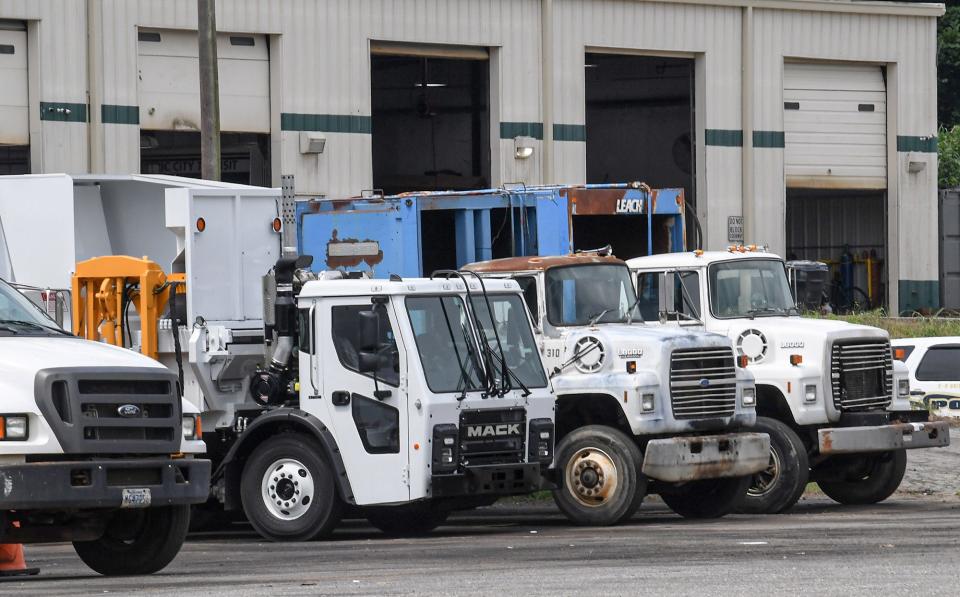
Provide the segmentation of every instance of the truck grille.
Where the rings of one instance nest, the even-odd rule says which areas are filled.
[[[177,376],[163,368],[126,368],[122,369],[93,367],[45,369],[38,372],[35,382],[35,400],[66,454],[171,454],[179,451],[182,432],[181,405],[177,390]]]
[[[735,414],[736,400],[736,374],[734,354],[731,348],[675,349],[671,356],[670,387],[673,414],[676,419],[689,419],[727,417]]]
[[[831,357],[831,381],[834,406],[839,410],[852,411],[879,410],[884,409],[890,404],[893,392],[893,371],[891,347],[889,341],[863,341],[836,343],[832,346]]]
[[[511,409],[467,410],[461,412],[459,427],[459,447],[460,461],[463,466],[495,464],[524,463],[526,428],[526,414],[524,408],[509,408]]]

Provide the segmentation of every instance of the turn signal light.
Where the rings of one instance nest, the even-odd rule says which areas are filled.
[[[626,370],[628,374],[632,374],[636,373],[637,368],[637,364],[636,361],[627,361],[626,366]]]
[[[276,232],[280,232],[282,228],[282,222],[280,218],[274,218],[272,224],[272,229]]]
[[[196,220],[196,228],[198,232],[202,232],[204,231],[206,226],[204,218],[201,217]]]
[[[905,361],[906,357],[906,350],[903,348],[899,348],[895,347],[893,350],[893,355],[894,359],[901,361]]]
[[[791,354],[789,360],[791,365],[796,366],[798,366],[803,362],[802,355],[796,354]]]
[[[745,368],[748,366],[749,362],[749,357],[745,355],[739,355],[737,358],[737,362],[739,367],[741,368]]]

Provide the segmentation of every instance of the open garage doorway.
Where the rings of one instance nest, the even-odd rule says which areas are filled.
[[[142,130],[141,135],[141,172],[145,174],[157,174],[201,178],[200,133],[191,131],[152,131]],[[270,138],[269,134],[245,133],[221,133],[221,180],[225,182],[272,187],[270,165]]]
[[[640,180],[655,188],[674,187],[683,188],[688,203],[692,205],[694,197],[694,59],[600,53],[587,53],[585,57],[585,75],[586,175],[588,183],[608,183]]]
[[[490,167],[489,59],[487,49],[455,48],[430,51],[428,55],[416,55],[417,47],[394,47],[384,44],[373,46],[371,58],[373,185],[387,194],[416,190],[466,190],[490,187]]]
[[[837,311],[848,311],[882,307],[886,305],[888,288],[886,194],[884,190],[852,190],[788,188],[786,192],[786,235],[788,260],[809,260],[825,262],[830,266],[830,303]]]

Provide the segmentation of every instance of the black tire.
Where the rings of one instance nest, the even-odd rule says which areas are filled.
[[[736,510],[741,504],[752,481],[752,476],[728,478],[707,479],[690,482],[666,492],[660,494],[666,505],[672,510],[685,518],[698,519],[720,518]]]
[[[844,480],[826,481],[817,482],[821,489],[826,495],[841,504],[852,505],[872,504],[880,502],[891,496],[899,487],[905,474],[907,458],[905,449],[887,452],[865,459],[864,466]]]
[[[793,429],[778,420],[758,416],[753,431],[769,434],[771,445],[770,467],[764,471],[753,476],[748,490],[739,509],[743,512],[757,514],[774,514],[783,512],[794,506],[803,494],[809,479],[809,461],[805,445]]]
[[[241,495],[244,511],[250,523],[259,534],[270,541],[305,541],[328,535],[340,521],[343,508],[337,492],[335,477],[332,469],[323,456],[322,448],[312,437],[297,433],[289,433],[268,440],[256,448],[246,462],[241,479]],[[271,503],[267,503],[267,492],[271,495]],[[308,490],[307,483],[313,486]]]
[[[93,541],[79,541],[73,543],[74,549],[83,562],[98,573],[109,576],[152,574],[166,567],[178,554],[184,542],[190,523],[190,505],[156,507],[133,510],[118,510],[112,514],[103,537]]]
[[[640,506],[646,493],[647,481],[642,472],[642,454],[633,439],[617,429],[605,426],[591,425],[574,430],[564,437],[556,449],[557,465],[563,477],[562,486],[552,492],[557,506],[575,524],[587,526],[604,526],[616,524],[631,517]]]
[[[448,510],[438,509],[437,505],[429,502],[420,502],[403,506],[387,507],[375,507],[366,509],[365,514],[368,521],[375,527],[384,533],[391,536],[418,536],[428,533],[444,523],[450,514]]]

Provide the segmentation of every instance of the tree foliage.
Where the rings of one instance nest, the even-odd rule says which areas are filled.
[[[945,14],[938,23],[938,112],[939,122],[942,127],[952,128],[960,123],[960,95],[958,91],[960,84],[960,1],[956,0],[949,2]]]

